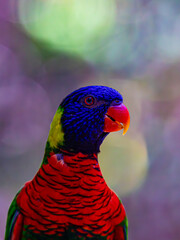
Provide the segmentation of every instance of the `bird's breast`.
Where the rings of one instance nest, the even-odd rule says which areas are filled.
[[[24,225],[29,226],[28,229],[36,233],[45,233],[49,235],[57,234],[62,237],[70,227],[72,231],[76,231],[81,237],[85,235],[88,237],[92,237],[92,233],[96,235],[100,235],[107,236],[109,233],[109,240],[113,234],[114,225],[123,220],[118,218],[121,211],[121,204],[113,192],[109,189],[102,176],[102,175],[96,160],[92,165],[93,159],[91,159],[91,163],[89,166],[88,161],[83,161],[83,166],[74,163],[79,160],[75,158],[70,163],[70,159],[66,159],[62,162],[54,156],[49,159],[47,164],[42,165],[42,166],[32,181],[28,182],[21,192],[18,198],[19,204],[23,213],[25,216]],[[121,216],[122,219],[125,216]]]

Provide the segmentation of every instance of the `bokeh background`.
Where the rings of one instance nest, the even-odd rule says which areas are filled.
[[[123,200],[129,219],[129,240],[150,240],[154,239],[173,240],[180,240],[180,108],[180,1],[176,0],[53,0],[0,0],[0,154],[0,239],[3,239],[7,212],[10,204],[15,194],[22,185],[33,177],[40,166],[51,120],[60,102],[67,94],[80,87],[88,85],[105,85],[115,88],[121,92],[131,115],[131,124],[128,133],[124,136],[120,133],[114,133],[109,135],[101,147],[100,162],[104,176],[108,183]]]

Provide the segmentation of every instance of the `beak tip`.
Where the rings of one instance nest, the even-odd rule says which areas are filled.
[[[126,134],[127,130],[123,129],[123,131],[122,135],[124,136]]]
[[[123,130],[123,135],[122,133],[123,137],[127,132],[129,128],[130,122],[130,115],[126,124],[125,123]]]

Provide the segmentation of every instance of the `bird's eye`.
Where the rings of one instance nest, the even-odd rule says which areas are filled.
[[[113,105],[120,105],[122,102],[122,100],[117,99],[113,101]]]
[[[92,96],[87,96],[84,100],[85,105],[90,106],[92,106],[95,102],[95,98]]]

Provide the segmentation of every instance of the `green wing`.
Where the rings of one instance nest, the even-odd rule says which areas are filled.
[[[20,213],[19,206],[18,208],[17,202],[16,200],[19,193],[20,192],[18,192],[11,204],[9,209],[8,214],[6,225],[5,240],[11,240],[13,236],[13,233],[16,232],[16,234],[20,232],[19,231],[22,226],[20,226],[19,221],[16,220],[19,219]],[[18,224],[15,223],[19,222],[18,223]],[[16,239],[15,237],[14,239]]]
[[[121,224],[117,226],[116,225],[115,231],[115,235],[113,240],[128,240],[128,221],[126,216],[125,218]]]

